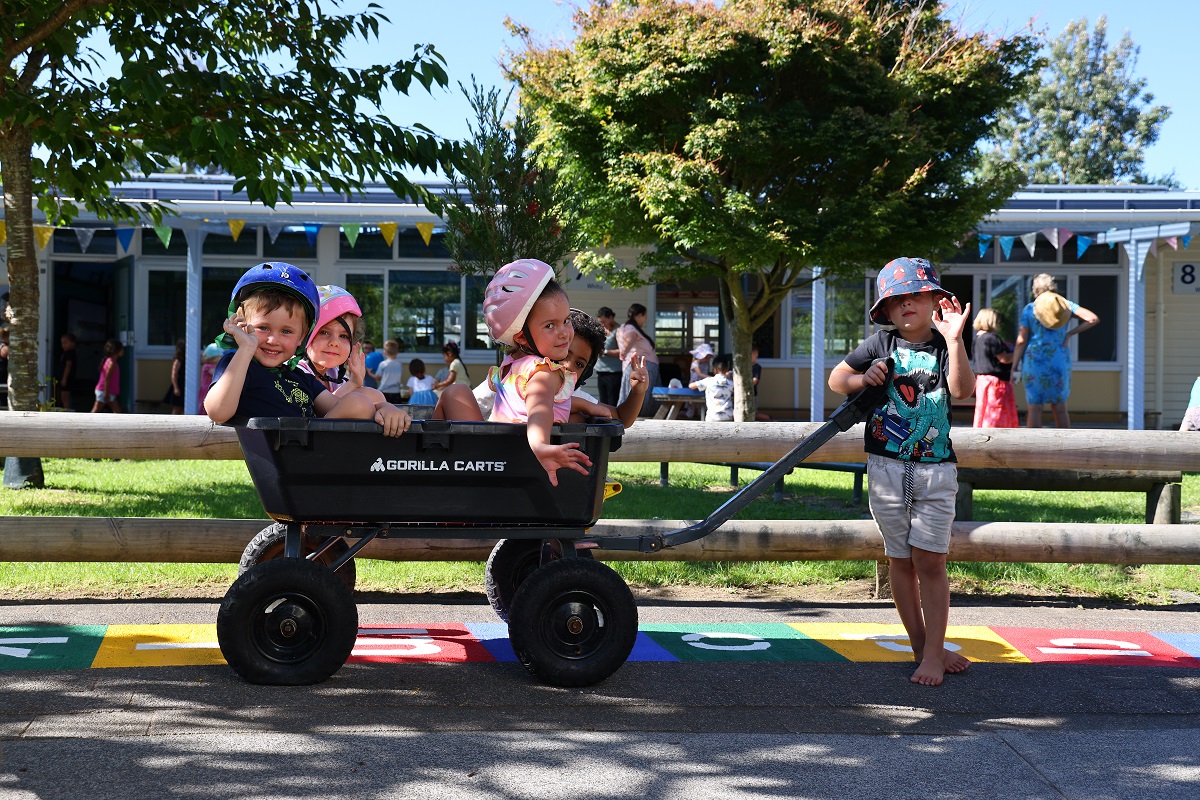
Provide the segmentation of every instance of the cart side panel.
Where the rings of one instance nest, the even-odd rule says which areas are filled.
[[[416,422],[411,430],[398,438],[383,437],[377,424],[350,421],[258,418],[237,429],[246,462],[267,514],[277,521],[352,523],[423,522],[486,524],[552,523],[588,527],[599,515],[609,451],[619,444],[620,424],[554,426],[554,442],[578,442],[593,462],[587,476],[565,469],[558,470],[559,487],[554,487],[528,447],[525,426],[484,423]]]

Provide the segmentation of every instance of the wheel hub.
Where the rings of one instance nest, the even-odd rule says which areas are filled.
[[[325,621],[318,603],[302,594],[290,594],[274,598],[260,606],[260,613],[256,615],[252,635],[256,647],[262,655],[273,661],[281,663],[297,663],[307,658],[320,647],[325,635]]]

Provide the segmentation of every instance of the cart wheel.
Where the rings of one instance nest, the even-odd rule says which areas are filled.
[[[286,531],[286,525],[278,522],[265,528],[256,535],[246,547],[240,559],[238,571],[239,576],[257,564],[283,557]],[[314,561],[329,566],[350,548],[344,540],[340,539]],[[336,571],[337,576],[353,591],[356,584],[356,569],[355,562],[352,558]],[[306,556],[319,550],[325,543],[325,538],[306,534],[301,539],[301,556]]]
[[[229,665],[248,683],[272,685],[309,685],[325,680],[338,670],[351,655],[358,629],[358,615],[351,591],[327,567],[301,559],[281,558],[256,565],[239,577],[228,590],[218,612],[216,629],[220,648]]]
[[[488,558],[485,570],[485,592],[490,605],[502,621],[508,621],[513,597],[517,589],[540,564],[542,541],[535,539],[502,539],[496,544]],[[589,549],[577,550],[577,557],[593,560],[593,556]]]
[[[567,687],[588,686],[605,679],[617,670],[629,656],[637,636],[638,613],[632,594],[624,581],[610,568],[598,562],[581,559],[563,559],[548,564],[535,571],[518,589],[513,599],[509,623],[510,642],[519,660],[529,671],[551,685]]]

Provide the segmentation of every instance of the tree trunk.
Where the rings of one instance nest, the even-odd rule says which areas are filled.
[[[4,200],[8,253],[9,308],[7,312],[10,325],[9,382],[8,401],[10,411],[36,411],[38,407],[39,381],[38,368],[38,337],[40,300],[38,267],[33,225],[32,174],[32,140],[27,130],[16,126],[0,129],[0,168],[3,172]],[[4,484],[6,488],[40,488],[45,485],[39,459],[20,459],[19,463],[6,464]]]
[[[741,275],[725,270],[720,283],[720,299],[724,315],[728,323],[732,338],[734,393],[734,421],[751,422],[755,419],[753,385],[751,371],[751,353],[754,331]]]

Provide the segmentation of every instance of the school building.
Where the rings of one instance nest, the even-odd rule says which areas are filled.
[[[229,178],[202,176],[155,176],[113,187],[114,194],[133,200],[169,202],[176,211],[159,227],[127,226],[81,217],[70,227],[38,229],[41,280],[40,374],[53,375],[63,331],[79,338],[78,409],[89,408],[104,339],[116,335],[126,343],[122,399],[139,411],[156,411],[166,389],[175,341],[186,339],[188,384],[197,386],[200,353],[219,331],[231,289],[245,268],[265,260],[284,260],[305,269],[317,283],[342,284],[357,297],[365,313],[366,334],[378,347],[389,337],[402,343],[405,360],[420,356],[433,372],[441,365],[440,344],[458,340],[472,378],[479,380],[497,357],[489,347],[480,305],[486,279],[456,272],[442,243],[442,220],[380,185],[352,198],[299,191],[290,206],[263,207],[234,192]],[[1070,411],[1075,417],[1122,424],[1132,429],[1174,427],[1181,421],[1192,383],[1200,372],[1200,242],[1190,238],[1200,225],[1200,193],[1145,186],[1037,186],[1017,193],[983,223],[957,254],[940,264],[944,285],[974,309],[993,307],[1004,321],[1003,338],[1013,342],[1032,276],[1043,271],[1057,276],[1060,293],[1099,314],[1101,324],[1070,342],[1074,367]],[[795,287],[769,324],[756,333],[763,369],[759,408],[779,419],[820,419],[841,400],[824,387],[829,370],[874,328],[867,316],[878,266],[903,253],[880,252],[879,263],[860,278],[816,281]],[[647,306],[665,379],[687,371],[688,350],[705,340],[721,351],[731,343],[720,312],[716,280],[650,285],[634,291],[618,290],[574,271],[565,269],[571,304],[593,313],[601,306],[611,306],[621,320],[634,301]],[[614,256],[632,264],[637,251],[614,250]],[[188,390],[188,411],[196,411],[194,391]]]

